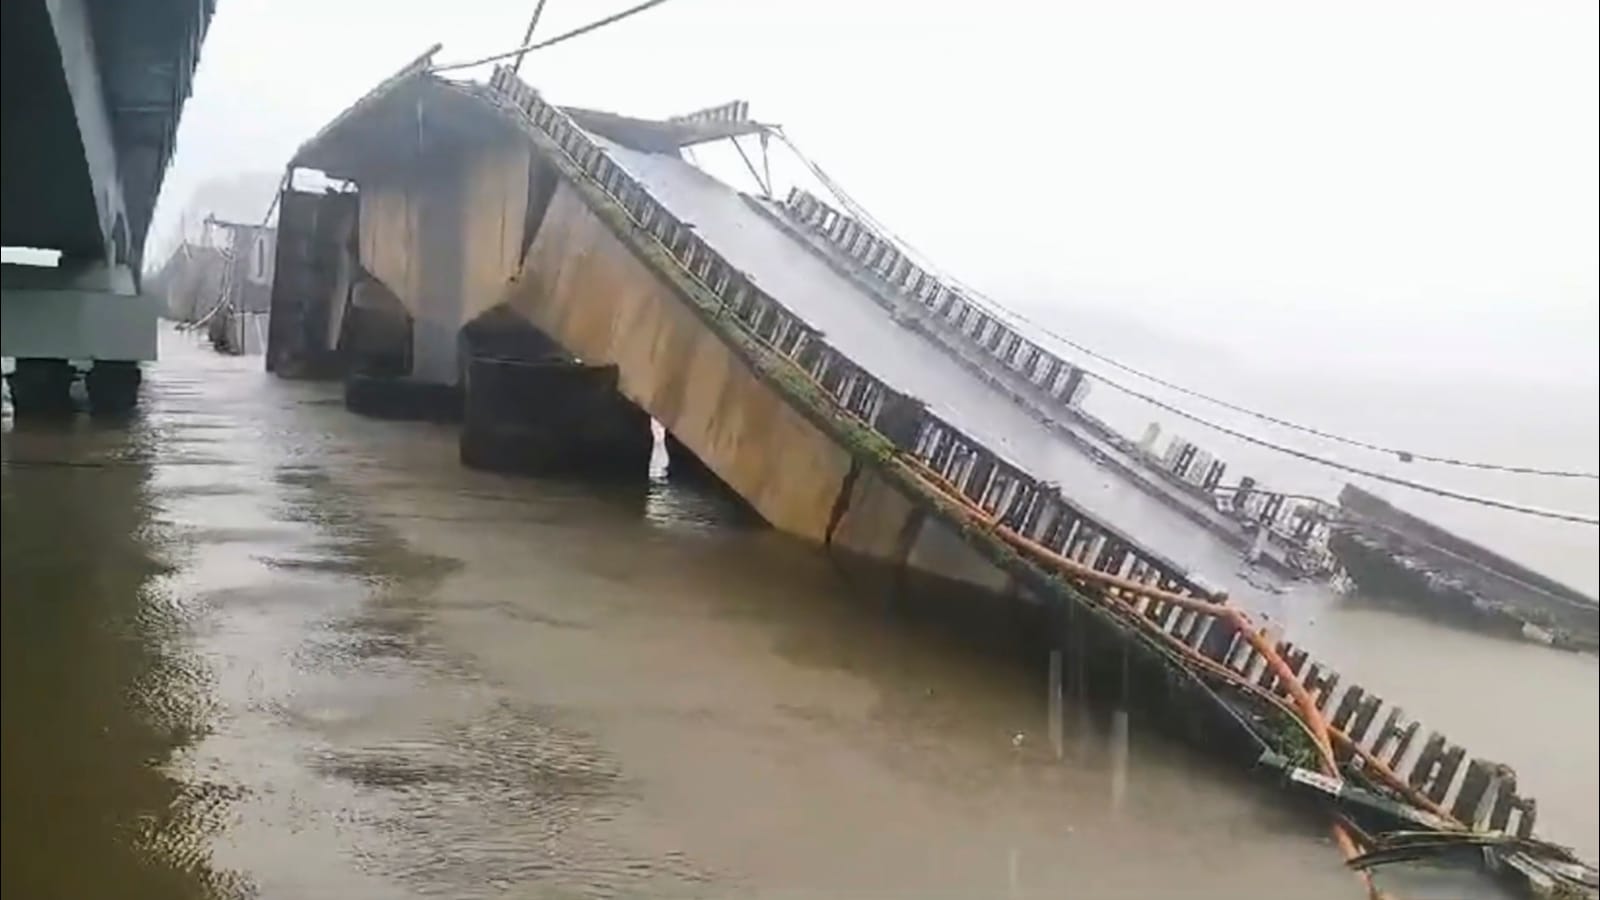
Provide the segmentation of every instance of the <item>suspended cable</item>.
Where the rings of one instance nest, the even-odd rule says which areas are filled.
[[[941,272],[941,277],[957,286],[970,298],[979,300],[986,311],[1016,323],[1021,323],[1087,356],[1152,383],[1276,425],[1316,436],[1323,439],[1393,456],[1404,462],[1421,461],[1460,468],[1557,478],[1600,480],[1600,473],[1486,462],[1424,453],[1381,445],[1302,424],[1221,399],[1163,378],[1127,364],[1076,341],[1001,303],[953,277]],[[767,130],[778,136],[823,185],[838,198],[850,213],[910,252],[931,271],[935,271],[927,256],[873,217],[816,164],[806,157],[777,125]],[[1114,388],[1122,389],[1096,373],[1090,373]]]
[[[1485,462],[1435,455],[1389,447],[1308,426],[1245,407],[1172,382],[1121,362],[1070,339],[1019,312],[1000,305],[986,297],[989,302],[1015,321],[1026,324],[1084,355],[1101,361],[1115,368],[1164,387],[1267,422],[1335,442],[1397,457],[1402,462],[1422,461],[1453,467],[1555,478],[1600,480],[1600,473]]]
[[[668,0],[648,0],[603,18],[548,39],[470,61],[434,66],[429,67],[430,72],[448,71],[468,68],[512,57],[520,58],[530,52],[556,45],[662,4]]]
[[[1219,424],[1096,374],[1096,380],[1183,418],[1235,438],[1313,463],[1423,492],[1457,500],[1534,516],[1588,525],[1600,525],[1600,517],[1534,507],[1451,490],[1351,465],[1272,442]]]

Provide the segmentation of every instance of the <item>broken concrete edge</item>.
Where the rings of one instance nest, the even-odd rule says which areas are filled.
[[[1362,814],[1393,822],[1402,838],[1435,831],[1441,837],[1451,834],[1464,836],[1467,840],[1493,839],[1495,835],[1472,832],[1463,835],[1457,826],[1433,814],[1317,772],[1312,767],[1267,751],[1259,759],[1260,766],[1280,772],[1286,789],[1346,812]],[[1544,842],[1507,842],[1503,844],[1479,843],[1491,875],[1532,897],[1596,898],[1590,869],[1566,848]],[[1352,860],[1352,868],[1364,869],[1382,864],[1378,862],[1362,865]],[[1538,850],[1537,856],[1524,851],[1525,846]]]
[[[446,84],[501,111],[526,134],[544,162],[550,165],[618,239],[685,302],[686,306],[745,363],[755,377],[788,400],[794,409],[882,477],[923,512],[939,516],[994,565],[1047,602],[1077,606],[1140,647],[1181,680],[1201,679],[1170,647],[1101,604],[1094,602],[1064,578],[1027,559],[993,534],[973,526],[954,501],[933,489],[900,457],[892,442],[838,407],[803,371],[724,313],[724,304],[706,287],[691,277],[656,239],[641,227],[518,107],[492,89],[472,84]],[[1262,729],[1249,734],[1257,744],[1264,734],[1284,756],[1299,759],[1315,753],[1301,723],[1273,706],[1250,707]],[[1218,710],[1217,722],[1230,730],[1246,729],[1236,709]],[[523,279],[520,271],[508,287],[508,293]]]
[[[1477,596],[1464,589],[1436,583],[1425,570],[1406,568],[1388,549],[1367,539],[1359,531],[1338,529],[1330,541],[1330,548],[1359,588],[1392,606],[1424,617],[1508,639],[1531,640],[1554,648],[1588,653],[1600,649],[1600,633],[1591,627],[1573,627],[1569,621],[1558,621],[1546,610],[1529,609]],[[1528,629],[1538,629],[1546,634],[1545,640],[1536,640]]]

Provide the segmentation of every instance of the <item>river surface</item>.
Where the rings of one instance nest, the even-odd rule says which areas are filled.
[[[759,527],[726,500],[658,478],[642,489],[606,489],[472,472],[459,466],[453,427],[359,419],[343,410],[337,386],[274,381],[255,358],[225,359],[165,331],[162,361],[148,371],[141,417],[126,425],[5,423],[3,450],[3,889],[7,897],[607,897],[611,896],[1192,897],[1358,897],[1322,825],[1252,778],[1166,739],[1134,718],[1069,706],[1064,759],[1047,747],[1043,687],[1002,630],[954,627],[853,584],[815,550]],[[1595,855],[1597,677],[1594,659],[1464,634],[1380,611],[1339,607],[1319,614],[1328,657],[1395,685],[1408,710],[1482,732],[1453,737],[1519,767],[1550,835]]]

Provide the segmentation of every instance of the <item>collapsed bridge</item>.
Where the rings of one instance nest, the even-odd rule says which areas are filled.
[[[268,366],[283,375],[354,372],[352,405],[388,406],[402,394],[441,408],[464,404],[463,456],[504,461],[520,457],[571,468],[586,460],[637,461],[652,418],[667,431],[669,452],[710,472],[775,527],[882,570],[915,590],[978,590],[1014,597],[1046,612],[1054,703],[1106,657],[1138,658],[1141,682],[1177,729],[1249,761],[1265,763],[1338,810],[1349,855],[1363,866],[1426,848],[1472,846],[1529,887],[1593,890],[1593,869],[1534,836],[1536,809],[1507,765],[1479,759],[1255,622],[1227,600],[1233,581],[1207,582],[1194,572],[1232,572],[1228,551],[1168,503],[1106,475],[1094,453],[1062,428],[1082,379],[1072,366],[974,318],[970,307],[867,227],[799,192],[784,202],[742,195],[679,159],[680,146],[754,127],[737,108],[715,117],[656,122],[555,106],[503,68],[486,85],[449,81],[429,73],[425,56],[373,90],[304,145],[291,165],[319,170],[352,186],[319,194],[289,190],[282,198]]]

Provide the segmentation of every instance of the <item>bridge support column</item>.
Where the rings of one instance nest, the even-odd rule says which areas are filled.
[[[610,479],[646,479],[654,442],[648,415],[617,392],[618,368],[565,362],[528,362],[477,358],[469,363],[460,444],[461,462],[475,468],[548,476],[577,476]]]
[[[405,377],[365,373],[351,373],[345,379],[345,405],[351,412],[382,419],[452,422],[461,419],[461,391],[457,386],[424,382]]]
[[[51,358],[18,358],[14,371],[6,376],[12,397],[13,409],[17,415],[69,415],[75,411],[70,389],[76,377],[76,370],[66,360]]]
[[[91,412],[100,415],[120,415],[131,411],[137,403],[138,392],[142,381],[142,373],[138,363],[129,361],[98,360],[84,377]]]

